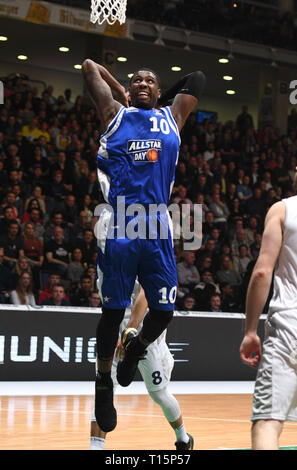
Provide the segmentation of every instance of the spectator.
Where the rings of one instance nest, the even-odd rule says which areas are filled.
[[[38,139],[41,134],[40,130],[38,127],[38,121],[36,117],[33,117],[30,122],[22,127],[22,134],[28,141],[32,142],[36,139]]]
[[[265,218],[266,211],[266,207],[262,191],[259,187],[255,187],[253,191],[253,197],[248,200],[246,207],[246,212],[250,215],[252,215],[262,220]]]
[[[3,265],[4,257],[4,250],[1,246],[0,249],[0,303],[4,304],[5,303],[9,303],[10,294],[13,288],[13,280],[10,269]]]
[[[88,306],[93,308],[97,308],[101,307],[101,300],[99,294],[96,292],[91,292],[90,296],[89,297],[89,304]]]
[[[230,284],[225,282],[220,284],[221,296],[221,307],[223,312],[228,312],[232,313],[235,312],[239,312],[240,307],[237,301],[236,301],[234,293],[233,288]]]
[[[77,247],[72,250],[71,256],[71,260],[67,268],[66,279],[70,280],[71,282],[71,287],[78,285],[82,276],[84,273],[84,268],[82,262],[82,257],[83,257],[81,249]]]
[[[38,223],[42,224],[43,223],[44,215],[45,215],[42,211],[41,206],[38,199],[34,198],[30,198],[30,202],[27,198],[27,207],[26,207],[22,217],[22,223],[25,223],[29,221],[31,213],[33,209],[37,209],[39,212],[39,216]]]
[[[24,252],[23,243],[19,233],[20,229],[18,222],[14,220],[11,220],[8,226],[8,230],[6,235],[2,235],[0,239],[0,245],[4,250],[4,263],[9,269],[13,269],[19,257],[24,256]]]
[[[86,230],[91,228],[91,226],[89,220],[88,214],[85,210],[81,210],[79,214],[78,221],[73,227],[71,231],[72,244],[73,243],[74,245],[77,239],[83,240],[84,234]]]
[[[41,305],[46,306],[58,306],[56,307],[63,306],[70,306],[70,302],[65,299],[65,289],[63,285],[58,283],[54,285],[53,286],[51,292],[51,297],[44,300],[41,304]]]
[[[257,259],[258,256],[260,251],[262,239],[262,237],[261,233],[256,233],[254,237],[254,242],[251,244],[250,249],[251,255],[253,260]]]
[[[205,247],[204,249],[200,249],[197,254],[197,265],[199,266],[203,259],[204,259],[208,256],[211,260],[211,266],[210,268],[212,272],[214,272],[218,269],[219,265],[219,260],[217,255],[215,252],[216,244],[216,240],[209,238],[206,242]]]
[[[13,210],[13,218],[19,222],[20,222],[20,218],[21,214],[19,212],[17,208],[16,201],[16,197],[14,192],[12,191],[8,191],[4,200],[4,201],[1,206],[1,208],[3,211],[5,207],[11,207]]]
[[[195,311],[196,307],[196,304],[195,297],[189,294],[188,294],[184,296],[181,307],[181,310],[188,311]]]
[[[91,277],[87,275],[83,275],[81,278],[80,283],[80,287],[76,294],[72,295],[71,302],[73,306],[81,306],[81,307],[90,305],[89,304],[89,298],[92,291],[92,281]]]
[[[82,262],[85,267],[92,263],[94,253],[97,253],[97,242],[95,238],[94,234],[92,230],[88,228],[84,230],[83,238],[81,239],[78,238],[76,241],[75,246],[80,248],[82,252]]]
[[[52,290],[53,286],[57,284],[61,284],[61,276],[58,272],[54,272],[49,274],[47,283],[41,292],[40,292],[38,300],[38,304],[40,305],[45,301],[51,298],[52,296]],[[64,300],[69,301],[68,297],[65,292],[64,299]]]
[[[65,151],[70,144],[71,142],[71,138],[69,135],[68,130],[66,126],[63,126],[57,136],[56,135],[55,143],[57,150],[61,151]]]
[[[11,271],[12,276],[13,280],[13,287],[15,288],[20,277],[23,272],[29,272],[32,278],[32,271],[30,266],[29,261],[25,256],[20,256],[16,262],[15,266]]]
[[[180,186],[178,190],[178,194],[177,195],[173,200],[174,203],[178,203],[182,201],[190,206],[190,210],[193,210],[193,204],[191,200],[187,197],[187,191],[185,187],[184,186]]]
[[[103,200],[102,194],[97,179],[97,175],[96,171],[90,171],[87,180],[84,181],[80,189],[82,194],[89,196],[92,204],[96,205],[101,201]],[[85,200],[83,203],[83,207],[85,210],[87,209]]]
[[[25,206],[24,208],[26,212],[30,206],[30,210],[32,207],[31,202],[35,200],[37,200],[40,209],[44,217],[46,214],[45,195],[43,194],[43,190],[42,186],[38,185],[36,185],[35,187],[34,185],[32,192],[32,196],[26,199]],[[35,209],[37,206],[35,207],[34,205]]]
[[[21,197],[21,188],[19,184],[14,184],[12,187],[12,192],[13,192],[15,196],[15,200],[14,204],[17,210],[19,218],[21,218],[23,214],[24,209],[24,205],[23,201]]]
[[[242,179],[242,183],[237,184],[237,194],[241,204],[245,207],[247,202],[252,198],[253,194],[252,190],[250,186],[250,177],[246,175],[244,175]]]
[[[28,218],[27,222],[22,223],[21,228],[23,229],[26,223],[31,223],[34,225],[35,231],[36,236],[42,241],[43,241],[44,230],[42,213],[41,213],[40,209],[32,207],[28,213]]]
[[[259,232],[260,225],[259,227],[259,222],[257,218],[258,217],[250,216],[248,220],[248,224],[246,230],[246,236],[250,246],[254,241],[254,237],[257,232],[258,230]]]
[[[69,228],[73,227],[77,221],[78,217],[78,209],[76,203],[76,198],[74,194],[67,194],[62,204],[60,204],[59,208],[63,215],[63,219]]]
[[[242,105],[242,112],[237,116],[236,123],[237,128],[238,128],[242,135],[251,127],[253,128],[254,127],[253,120],[252,116],[248,113],[248,108],[245,104],[243,107]]]
[[[49,182],[48,188],[49,194],[52,198],[58,202],[62,202],[66,196],[67,192],[68,194],[67,186],[63,180],[63,172],[60,170],[56,170],[53,175],[50,181]]]
[[[9,206],[6,206],[3,211],[3,216],[4,217],[0,218],[0,233],[8,234],[8,229],[10,225],[11,222],[13,221],[17,222],[17,221],[14,215],[14,211],[13,207]]]
[[[211,295],[215,293],[220,294],[220,289],[214,282],[212,274],[210,270],[205,269],[201,274],[201,280],[196,286],[194,290],[197,306],[200,311],[207,311],[210,301]]]
[[[43,245],[40,239],[36,236],[34,224],[29,222],[25,224],[22,234],[23,242],[23,248],[24,254],[29,261],[32,270],[34,282],[35,286],[39,286],[39,273],[44,261],[43,249]]]
[[[63,229],[64,239],[64,240],[67,244],[70,240],[69,239],[69,230],[64,221],[62,212],[57,210],[55,210],[52,214],[50,220],[46,223],[45,227],[44,238],[44,242],[47,243],[53,238],[54,228],[56,227],[60,227]]]
[[[190,292],[200,281],[200,276],[198,271],[195,265],[194,266],[195,260],[195,253],[190,251],[183,253],[183,261],[177,264],[177,269],[178,281],[180,286],[185,293]]]
[[[251,256],[249,256],[249,251],[246,245],[242,243],[239,247],[239,255],[234,257],[233,260],[233,267],[236,272],[243,278],[249,264],[251,260]]]
[[[55,226],[53,233],[53,239],[46,244],[45,247],[46,268],[50,271],[58,271],[63,279],[65,277],[70,259],[70,248],[68,244],[64,240],[64,231],[62,227]]]
[[[214,216],[214,222],[218,228],[219,228],[225,233],[227,229],[227,221],[230,214],[229,210],[226,204],[222,201],[219,193],[215,193],[212,198],[212,201],[209,206],[210,211],[213,212]]]
[[[89,265],[85,272],[85,274],[91,277],[92,283],[92,290],[95,291],[96,291],[97,286],[96,271],[95,265]]]
[[[230,257],[225,255],[226,256],[223,256],[221,265],[221,269],[217,271],[216,276],[217,280],[219,284],[225,282],[229,283],[232,287],[237,286],[239,286],[241,282],[241,279],[239,275],[235,270],[230,268],[230,261],[231,261]]]
[[[203,230],[204,234],[209,234],[210,236],[211,231],[215,228],[217,228],[217,226],[215,222],[214,214],[210,209],[207,213],[206,211],[205,220],[205,222],[203,226]]]
[[[32,280],[31,274],[28,272],[23,272],[20,277],[17,284],[16,289],[11,292],[11,303],[15,305],[31,305],[35,306],[36,304],[35,298],[33,293]]]
[[[232,256],[236,256],[239,257],[239,247],[243,244],[245,244],[248,248],[249,250],[249,240],[246,234],[246,232],[244,228],[240,228],[239,226],[236,231],[235,236],[231,243],[231,250]]]
[[[221,306],[221,298],[219,294],[214,294],[210,297],[210,301],[209,305],[210,305],[209,311],[212,312],[220,312],[222,311]]]

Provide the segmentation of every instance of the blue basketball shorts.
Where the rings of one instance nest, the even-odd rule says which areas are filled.
[[[170,311],[174,309],[177,290],[177,276],[170,222],[166,221],[168,236],[164,238],[157,236],[153,239],[149,237],[139,238],[119,237],[115,230],[112,237],[110,236],[111,214],[104,210],[97,223],[96,232],[98,245],[97,268],[97,285],[104,307],[112,309],[128,308],[131,304],[131,298],[136,278],[143,287],[149,307],[158,310]]]

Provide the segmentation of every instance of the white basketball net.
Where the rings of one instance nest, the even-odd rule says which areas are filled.
[[[92,23],[96,23],[101,24],[105,21],[111,25],[117,21],[121,24],[125,23],[126,17],[126,10],[127,0],[91,0],[91,9],[90,20]]]

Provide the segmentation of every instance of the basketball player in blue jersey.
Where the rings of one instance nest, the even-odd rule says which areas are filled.
[[[103,305],[101,318],[96,331],[97,343],[98,371],[96,379],[95,412],[97,423],[102,431],[109,432],[116,427],[117,417],[113,402],[113,383],[111,377],[111,366],[118,338],[119,327],[130,301],[136,277],[144,289],[149,309],[140,332],[130,328],[123,332],[122,341],[125,351],[124,359],[118,364],[117,379],[120,385],[128,386],[134,378],[140,358],[144,356],[147,347],[165,330],[172,319],[177,288],[177,278],[169,213],[161,211],[151,215],[149,208],[153,206],[168,205],[175,174],[180,142],[179,134],[187,118],[196,105],[205,85],[205,75],[201,72],[195,72],[184,77],[162,96],[158,75],[150,69],[142,68],[136,71],[131,79],[129,92],[132,105],[128,107],[126,91],[105,68],[89,59],[85,59],[82,68],[85,82],[90,95],[96,106],[103,130],[98,151],[98,179],[105,199],[109,206],[101,212],[96,229],[98,235],[97,282]],[[128,226],[132,224],[137,228],[145,223],[145,236],[134,237],[128,234]],[[128,214],[131,204],[138,204],[140,211],[137,216]],[[173,105],[164,107],[159,106],[171,99]]]

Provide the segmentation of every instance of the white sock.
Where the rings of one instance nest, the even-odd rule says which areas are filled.
[[[186,432],[184,424],[183,424],[178,428],[176,428],[174,429],[176,436],[177,441],[181,441],[187,443],[189,440],[189,438]]]
[[[96,436],[91,436],[90,439],[90,450],[104,450],[105,439],[104,438],[94,437]]]

